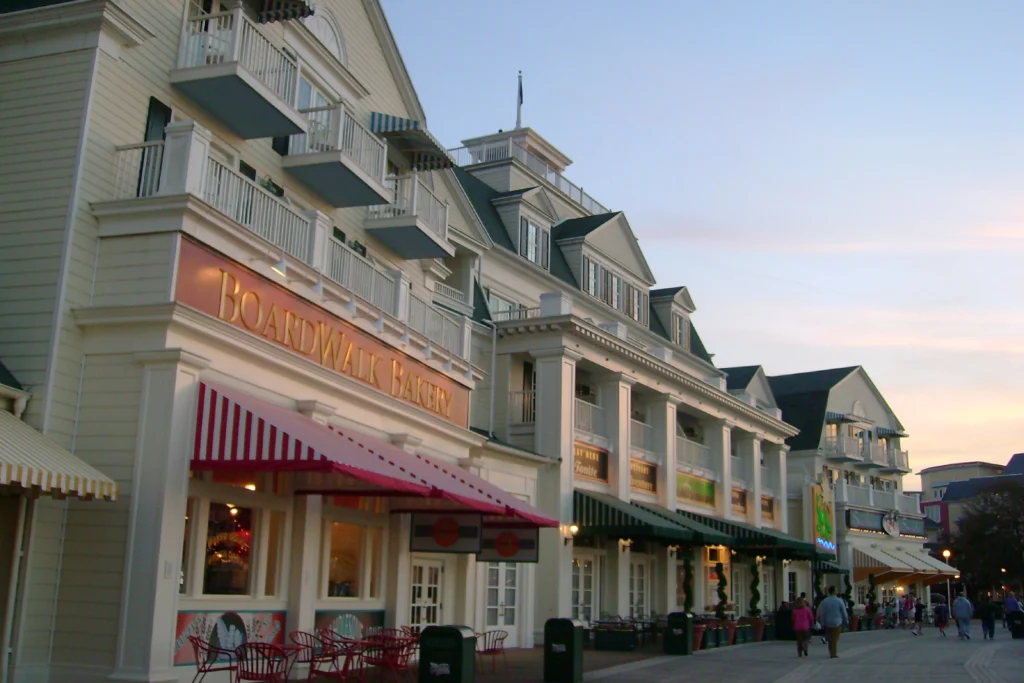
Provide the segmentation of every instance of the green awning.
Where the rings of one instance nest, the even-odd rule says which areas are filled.
[[[731,537],[729,547],[736,550],[756,551],[760,554],[771,554],[782,559],[816,560],[824,556],[813,544],[805,542],[773,529],[756,527],[744,523],[712,517],[679,509],[678,515],[698,522]]]
[[[303,19],[312,15],[316,9],[313,3],[306,0],[263,0],[262,8],[258,15],[259,23],[269,23],[277,21],[285,21],[297,19]]]
[[[814,567],[816,573],[825,574],[849,574],[850,570],[839,566],[837,563],[825,560],[819,560]]]
[[[639,540],[659,541],[668,544],[702,545],[723,543],[729,540],[717,532],[700,524],[688,523],[682,520],[676,521],[667,516],[671,514],[667,510],[665,516],[656,514],[645,507],[641,507],[605,494],[587,491],[576,490],[573,497],[574,521],[579,528],[579,535]]]
[[[377,112],[371,112],[370,127],[371,131],[383,138],[410,158],[414,170],[422,171],[441,170],[454,167],[454,163],[444,147],[418,120],[394,116]]]

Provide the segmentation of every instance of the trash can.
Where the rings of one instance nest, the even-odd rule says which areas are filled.
[[[792,614],[793,610],[789,608],[779,608],[776,614],[775,623],[775,640],[796,640],[795,632],[792,627]]]
[[[1013,639],[1024,639],[1024,612],[1016,611],[1007,615],[1007,626]]]
[[[545,683],[581,683],[583,679],[583,625],[580,621],[566,618],[553,618],[546,621],[544,629],[544,658],[543,667]]]
[[[667,624],[663,636],[663,650],[665,654],[676,655],[691,655],[693,650],[693,615],[683,612],[674,612],[667,615]]]
[[[428,626],[422,630],[419,641],[420,645],[418,675],[418,683],[472,683],[475,679],[475,664],[476,636],[471,628],[463,626]]]

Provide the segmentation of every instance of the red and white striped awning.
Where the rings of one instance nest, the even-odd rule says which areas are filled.
[[[383,440],[319,423],[293,411],[223,386],[200,383],[192,470],[303,472],[306,486],[297,492],[307,494],[379,496],[409,499],[392,505],[392,510],[459,509],[479,512],[489,517],[512,518],[535,526],[558,526],[557,522],[506,492],[464,469],[435,461],[419,454],[411,454]]]

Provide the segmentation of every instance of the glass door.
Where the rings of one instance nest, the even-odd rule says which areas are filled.
[[[507,631],[509,635],[505,642],[506,647],[518,647],[516,626],[518,587],[518,565],[514,563],[502,563],[492,562],[487,564],[485,619],[486,630],[498,629]]]
[[[411,608],[409,625],[421,629],[425,626],[441,624],[443,562],[436,560],[414,560],[412,565]]]
[[[630,562],[629,589],[630,617],[643,618],[649,616],[650,604],[649,563],[645,560],[635,560]]]
[[[598,607],[595,594],[596,578],[595,557],[577,557],[572,560],[572,585],[571,595],[572,609],[572,618],[580,620],[588,624],[595,620],[598,615]]]

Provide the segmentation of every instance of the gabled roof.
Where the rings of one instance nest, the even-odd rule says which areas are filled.
[[[706,362],[713,365],[712,357],[707,351],[695,327],[692,323],[689,326],[689,344],[691,353]],[[664,327],[660,319],[657,315],[652,305],[649,305],[649,328],[651,332],[671,342],[673,341],[673,337]]]
[[[426,127],[427,123],[426,116],[414,87],[412,81],[379,0],[363,0],[363,5],[375,33],[384,57],[392,76],[395,80],[399,94],[408,110],[411,117],[417,119]]]
[[[1020,453],[1013,455],[1003,470],[1002,474],[1007,475],[1017,475],[1024,474],[1024,453]]]
[[[515,247],[498,212],[491,201],[498,192],[460,167],[454,167],[453,172],[481,221],[488,235],[494,244],[505,248],[510,251],[515,252]]]
[[[556,241],[583,238],[621,214],[621,211],[568,219],[553,227],[552,238]]]
[[[829,394],[829,390],[815,391],[799,394],[792,394],[780,395],[774,392],[775,386],[772,382],[772,378],[768,378],[774,393],[777,407],[782,411],[782,420],[800,430],[798,434],[786,440],[792,450],[796,451],[816,449],[820,443],[825,417]]]
[[[727,390],[739,390],[747,388],[761,366],[759,365],[746,366],[727,368],[719,368],[727,374]]]
[[[0,361],[0,385],[4,385],[16,390],[23,391],[24,387],[20,384],[13,374],[4,365],[2,361]]]
[[[495,193],[491,201],[503,199],[521,197],[538,188],[538,185],[521,189]]]
[[[851,366],[853,367],[840,368],[772,376],[768,378],[773,392],[776,397],[788,395],[823,391],[827,392],[861,366]]]
[[[686,286],[673,287],[649,290],[649,299],[661,301],[666,299],[670,299],[681,306],[687,313],[692,313],[696,311],[696,306]]]

